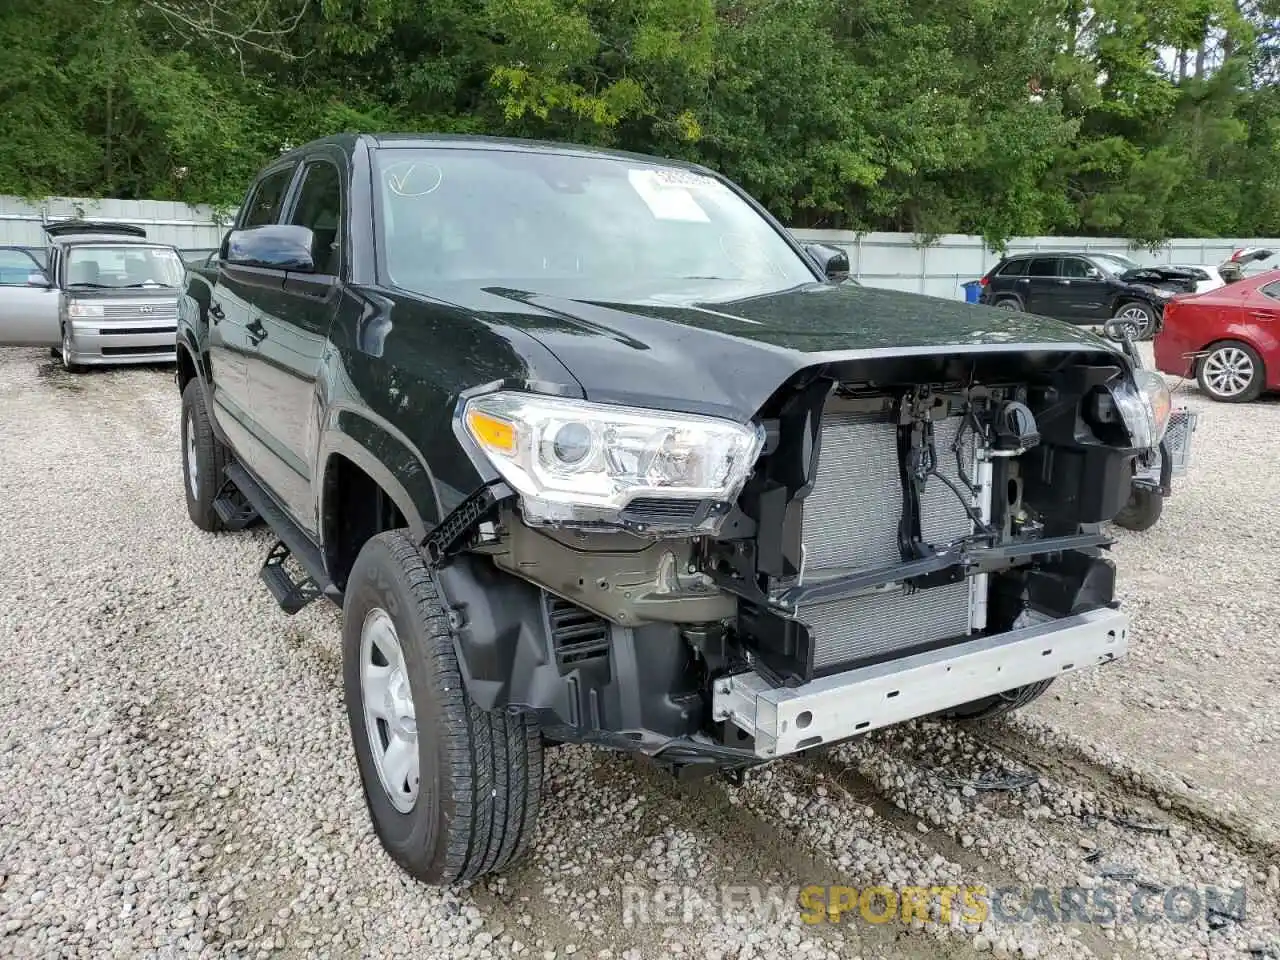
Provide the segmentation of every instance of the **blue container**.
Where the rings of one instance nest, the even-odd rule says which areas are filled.
[[[964,283],[963,287],[966,303],[978,303],[980,299],[982,287],[980,281],[975,280]]]

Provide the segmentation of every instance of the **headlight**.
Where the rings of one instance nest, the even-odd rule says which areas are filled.
[[[100,304],[88,304],[72,301],[68,306],[68,316],[72,318],[101,318],[104,314],[103,306]]]
[[[1172,409],[1171,393],[1162,376],[1150,370],[1136,370],[1132,382],[1126,382],[1109,390],[1128,431],[1132,446],[1141,449],[1154,449],[1162,440],[1168,425]]]
[[[1156,288],[1152,288],[1151,293],[1158,299],[1165,300],[1175,296],[1176,291],[1158,287]]]
[[[676,414],[519,393],[500,392],[468,399],[462,411],[462,425],[508,484],[521,496],[524,518],[531,523],[619,523],[628,504],[640,497],[727,504],[735,500],[762,448],[764,429],[711,417]],[[698,518],[677,522],[687,532],[716,530],[724,513],[723,507]]]

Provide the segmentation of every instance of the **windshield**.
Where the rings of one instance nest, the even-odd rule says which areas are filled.
[[[385,269],[393,285],[426,293],[449,281],[549,290],[560,295],[626,299],[739,297],[781,290],[816,281],[812,272],[776,230],[728,187],[713,178],[677,168],[617,158],[567,156],[517,151],[444,149],[386,149],[377,152],[377,181],[380,195],[379,230],[385,252]]]
[[[76,245],[68,251],[66,272],[68,288],[124,288],[177,287],[183,279],[183,265],[176,251],[171,247],[135,245],[104,245]]]
[[[1120,274],[1140,266],[1137,262],[1121,255],[1113,254],[1091,254],[1090,256],[1105,270],[1113,274]]]

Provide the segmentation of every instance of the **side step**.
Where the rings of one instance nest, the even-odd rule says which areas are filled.
[[[259,575],[285,614],[295,614],[312,601],[320,598],[323,593],[312,577],[308,575],[303,579],[295,579],[285,566],[285,562],[291,554],[289,547],[282,541],[277,541],[270,550]]]
[[[327,577],[320,548],[289,516],[251,475],[237,462],[226,467],[227,480],[237,488],[244,500],[280,539],[269,551],[260,573],[261,578],[283,611],[291,616],[308,604],[323,596],[341,605],[342,593]],[[304,572],[303,578],[296,578],[284,564],[291,555]]]
[[[243,530],[259,519],[259,513],[243,494],[240,489],[228,476],[224,480],[213,501],[212,507],[226,529],[233,531]]]

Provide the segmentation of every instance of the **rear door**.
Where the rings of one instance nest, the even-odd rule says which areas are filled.
[[[1066,319],[1062,298],[1063,285],[1060,270],[1060,257],[1047,255],[1033,257],[1028,268],[1026,303],[1026,311],[1059,319]]]
[[[58,293],[49,282],[43,267],[30,252],[21,249],[3,248],[0,252],[0,346],[57,346],[60,342],[59,301]]]
[[[312,257],[315,267],[311,273],[291,271],[286,274],[282,289],[263,300],[257,323],[256,349],[249,359],[250,387],[254,410],[271,456],[263,465],[263,480],[287,502],[283,503],[302,527],[314,534],[317,529],[312,481],[316,466],[312,459],[317,443],[319,407],[317,395],[317,376],[328,333],[340,299],[344,256],[345,156],[336,150],[332,155],[307,159],[283,221],[309,228],[313,234]]]

